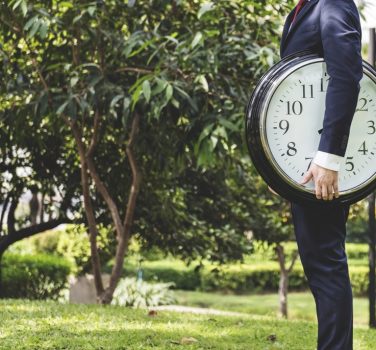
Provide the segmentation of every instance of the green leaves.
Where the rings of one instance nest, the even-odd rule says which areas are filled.
[[[148,103],[150,102],[151,93],[151,89],[150,84],[148,80],[145,80],[142,85],[142,90],[145,98]]]
[[[214,3],[212,2],[206,2],[202,4],[199,11],[198,12],[197,16],[199,20],[205,13],[206,13],[210,11],[214,8]]]
[[[209,86],[207,81],[205,75],[201,74],[196,77],[195,82],[199,82],[202,87],[204,91],[208,92],[209,90]]]
[[[31,17],[26,23],[24,27],[25,31],[28,33],[28,37],[31,38],[35,36],[37,33],[42,39],[46,38],[49,26],[49,21],[43,18],[42,18],[38,15]]]
[[[203,37],[203,34],[201,32],[197,32],[195,36],[192,41],[191,46],[193,50],[201,41]]]
[[[28,9],[27,0],[11,0],[9,3],[10,6],[12,6],[12,10],[17,10],[15,9],[20,8],[24,17],[25,17],[28,11]]]
[[[11,25],[0,26],[0,38],[5,63],[0,68],[0,105],[8,111],[0,114],[0,118],[17,115],[22,122],[35,114],[46,123],[56,123],[64,136],[64,142],[71,146],[74,142],[62,119],[62,115],[77,119],[83,125],[86,145],[93,127],[94,111],[100,111],[104,127],[101,134],[100,152],[95,155],[101,177],[110,184],[120,184],[111,188],[114,198],[121,203],[126,197],[125,187],[129,184],[129,169],[125,164],[124,148],[133,112],[141,115],[140,134],[134,147],[141,170],[145,175],[145,186],[140,203],[140,232],[153,232],[151,240],[193,254],[209,254],[219,259],[225,255],[234,256],[242,249],[236,232],[242,232],[241,225],[250,225],[250,195],[260,183],[251,166],[242,168],[244,174],[237,177],[239,159],[248,159],[242,141],[244,122],[244,110],[257,79],[276,60],[281,20],[292,0],[272,1],[266,5],[259,1],[228,0],[208,1],[152,1],[146,0],[128,1],[73,1],[49,2],[12,0],[0,2],[0,14],[15,13],[7,19]],[[95,201],[102,220],[110,220],[100,201]],[[11,31],[22,25],[27,36],[27,47],[22,33]],[[264,212],[267,230],[271,231],[273,221]],[[160,211],[161,207],[166,208],[169,200],[172,215]],[[78,167],[77,155],[73,146],[70,155]],[[197,198],[197,192],[206,193],[210,187],[208,198]],[[41,96],[43,85],[42,77],[48,85],[45,95]],[[171,198],[176,198],[179,192],[179,209]],[[234,239],[224,239],[229,232]],[[60,132],[55,132],[54,136],[58,141]],[[271,203],[270,198],[266,196],[265,203]],[[179,235],[169,237],[165,232]],[[211,216],[207,214],[217,205]],[[224,221],[232,223],[225,228]],[[215,234],[215,247],[211,234]],[[230,177],[227,172],[233,166]],[[242,176],[247,180],[241,184]]]
[[[58,107],[57,111],[56,112],[57,115],[59,115],[63,114],[66,108],[70,101],[71,100],[68,100],[66,101]]]
[[[173,93],[173,88],[171,84],[168,84],[166,90],[166,102],[170,101],[171,97],[172,99]]]

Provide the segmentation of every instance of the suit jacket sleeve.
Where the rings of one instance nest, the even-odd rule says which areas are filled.
[[[352,119],[356,109],[359,91],[359,83],[363,75],[361,51],[361,31],[359,15],[353,0],[322,0],[323,4],[320,19],[320,27],[324,58],[327,65],[327,70],[330,78],[326,96],[326,106],[322,132],[318,151],[334,154],[340,156],[344,156],[346,151]]]

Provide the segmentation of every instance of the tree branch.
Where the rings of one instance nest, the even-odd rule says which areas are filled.
[[[71,127],[76,143],[79,154],[81,169],[81,182],[84,200],[85,211],[89,227],[89,233],[91,253],[91,259],[94,277],[94,280],[98,297],[102,294],[104,290],[101,272],[101,267],[96,238],[97,240],[98,232],[96,221],[95,214],[90,195],[89,182],[89,178],[85,156],[85,146],[82,141],[82,136],[76,122],[64,116],[65,122]]]
[[[276,254],[277,252],[278,260],[279,264],[282,272],[285,273],[286,271],[285,262],[285,258],[283,246],[278,243],[275,248]]]
[[[76,122],[70,122],[71,127],[75,137],[77,143],[84,153],[83,156],[90,172],[90,174],[94,181],[97,189],[103,198],[107,205],[109,209],[114,223],[118,239],[121,234],[123,228],[120,217],[119,211],[105,184],[101,180],[94,163],[92,157],[95,147],[98,141],[98,136],[100,128],[100,115],[97,110],[95,118],[94,130],[89,150],[85,153],[85,147],[82,141],[82,134],[78,127]]]
[[[98,192],[100,193],[107,204],[114,222],[118,237],[121,235],[123,228],[121,221],[119,212],[117,207],[106,186],[101,180],[94,164],[91,158],[86,158],[91,177],[92,177],[96,185]]]
[[[139,187],[141,180],[138,168],[135,157],[133,153],[133,148],[135,141],[135,139],[139,131],[140,114],[136,113],[135,112],[135,116],[133,120],[132,125],[130,136],[127,147],[126,146],[126,151],[131,168],[133,181],[131,189],[131,194],[128,201],[126,209],[126,213],[123,224],[125,228],[129,228],[130,222],[130,218],[133,217],[133,211],[129,212],[129,208],[135,208],[135,202],[137,194],[139,191]]]
[[[18,205],[18,197],[16,198],[13,197],[11,203],[8,213],[7,221],[8,231],[8,235],[13,234],[11,233],[15,232],[15,211]]]
[[[120,68],[119,67],[116,71],[115,69],[115,73],[127,72],[131,72],[140,73],[148,74],[155,73],[153,72],[155,71],[142,68],[132,67],[124,67]]]
[[[121,276],[121,272],[123,268],[124,258],[128,248],[131,230],[131,226],[133,222],[135,208],[141,179],[133,151],[134,142],[139,130],[140,115],[136,112],[132,124],[132,126],[129,141],[126,150],[132,171],[132,182],[128,202],[124,212],[126,212],[124,221],[122,234],[119,237],[115,257],[115,262],[111,274],[109,285],[104,294],[101,301],[102,303],[107,304],[111,302],[114,291]]]
[[[12,244],[25,238],[30,237],[34,235],[54,228],[61,224],[68,223],[72,222],[68,218],[64,216],[64,217],[35,225],[24,228],[17,231],[14,231],[5,236],[0,239],[0,255]]]
[[[5,201],[3,202],[3,206],[1,215],[0,220],[0,232],[2,232],[2,230],[5,214],[6,210],[7,210],[10,198],[10,193],[8,193],[8,195],[6,197]]]
[[[293,255],[292,260],[290,264],[290,266],[287,271],[289,273],[291,272],[298,257],[299,256],[298,251],[295,251]]]
[[[96,146],[97,145],[99,140],[100,122],[100,114],[98,110],[99,109],[96,109],[94,119],[94,127],[92,136],[90,144],[86,153],[86,157],[88,158],[92,157]]]

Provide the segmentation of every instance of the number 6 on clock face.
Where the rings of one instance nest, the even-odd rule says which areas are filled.
[[[288,199],[298,201],[315,201],[313,181],[303,188],[299,183],[311,164],[319,145],[325,111],[326,93],[330,77],[327,72],[324,60],[316,55],[296,55],[283,60],[269,71],[260,81],[249,103],[246,119],[246,137],[251,157],[256,168],[270,186]],[[346,154],[343,158],[339,174],[340,201],[351,203],[365,197],[375,188],[376,182],[376,73],[368,64],[363,63],[364,71],[357,106],[351,128]]]

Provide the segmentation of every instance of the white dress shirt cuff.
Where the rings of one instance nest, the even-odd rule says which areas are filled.
[[[340,167],[340,164],[343,158],[343,157],[337,155],[324,152],[318,150],[313,160],[314,163],[324,168],[329,169],[335,171],[339,171]]]

